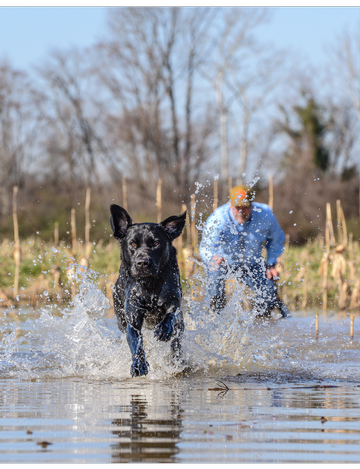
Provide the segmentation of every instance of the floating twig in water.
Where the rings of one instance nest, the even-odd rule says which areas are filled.
[[[302,386],[280,387],[274,387],[252,388],[241,388],[233,389],[235,388],[230,388],[223,382],[219,380],[214,381],[217,383],[219,387],[212,388],[208,388],[209,391],[217,391],[225,395],[228,391],[233,390],[238,390],[236,391],[243,390],[259,391],[282,390],[305,389],[312,389],[316,390],[320,389],[337,388],[342,387],[337,385],[320,385]]]
[[[290,390],[297,389],[315,389],[338,388],[342,386],[332,385],[313,385],[311,386],[301,386],[283,387],[279,388],[277,387],[271,387],[273,388],[268,387],[260,388],[243,388],[243,390],[257,390],[261,391],[268,390],[287,390],[292,389]]]
[[[209,391],[219,391],[219,395],[223,396],[230,390],[231,390],[225,383],[219,380],[214,381],[217,383],[219,387],[215,388],[208,388]]]
[[[225,383],[219,380],[214,381],[217,383],[219,387],[217,388],[208,388],[208,390],[215,391],[229,391],[230,389]]]

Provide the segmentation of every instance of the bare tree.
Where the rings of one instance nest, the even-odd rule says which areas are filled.
[[[341,95],[345,94],[352,104],[354,111],[360,123],[360,21],[357,29],[353,34],[349,31],[345,31],[341,36],[337,38],[336,44],[333,48],[332,53],[332,60],[330,68],[331,72],[335,71],[336,82],[339,84],[338,89]],[[359,182],[359,217],[360,215],[360,157],[357,158]],[[360,139],[358,139],[358,153],[360,153]]]
[[[70,187],[74,188],[76,180],[81,181],[88,185],[99,184],[99,176],[100,164],[105,158],[106,148],[101,129],[103,118],[99,104],[101,92],[94,87],[95,83],[91,75],[91,64],[88,59],[87,51],[74,49],[65,52],[53,51],[45,65],[38,69],[38,73],[45,83],[45,97],[43,108],[47,118],[47,133],[45,145],[47,152],[49,168],[53,170],[53,175],[57,180],[62,167],[66,166],[65,177],[69,177]]]
[[[343,90],[350,98],[359,121],[360,119],[360,48],[360,21],[357,30],[352,35],[350,31],[345,31],[338,39],[337,37],[336,45],[333,50],[333,67],[339,80],[343,85]]]
[[[250,127],[260,110],[264,112],[266,105],[271,99],[272,93],[281,83],[283,79],[283,69],[285,57],[285,53],[275,50],[274,52],[260,44],[256,44],[253,48],[251,55],[247,54],[241,60],[237,61],[239,67],[233,70],[227,82],[228,87],[232,92],[237,101],[239,107],[238,111],[234,110],[235,120],[239,123],[238,128],[238,132],[240,136],[240,141],[238,175],[238,182],[245,182],[245,176],[249,155],[249,145],[251,137],[250,132]]]
[[[229,120],[235,123],[235,138],[238,142],[239,153],[238,164],[238,181],[242,182],[247,163],[251,138],[250,131],[250,126],[257,112],[264,108],[265,104],[274,88],[280,83],[279,77],[280,67],[283,62],[278,51],[270,52],[268,46],[259,43],[255,35],[256,28],[265,23],[269,18],[268,10],[259,8],[231,8],[225,10],[217,26],[214,42],[214,48],[216,52],[205,64],[203,72],[212,85],[216,92],[216,98],[220,124],[221,172],[221,178],[224,191],[228,177],[228,169],[229,151],[228,142],[231,131],[228,127]]]
[[[202,70],[203,76],[209,81],[210,85],[215,91],[217,110],[219,118],[220,148],[220,179],[222,188],[223,196],[225,195],[229,173],[228,162],[229,158],[228,131],[228,118],[231,106],[234,101],[233,93],[229,93],[225,83],[229,75],[236,66],[236,62],[239,58],[239,51],[249,49],[253,42],[253,29],[262,19],[264,12],[262,9],[241,8],[229,8],[221,12],[212,35],[212,48],[214,52],[210,54],[207,60],[203,63]]]
[[[0,216],[9,213],[12,190],[14,185],[22,187],[25,182],[25,177],[34,159],[36,139],[41,130],[40,126],[41,116],[38,110],[38,104],[39,96],[26,73],[15,70],[7,63],[3,62],[0,66],[0,201]]]
[[[165,186],[176,188],[183,194],[187,193],[187,187],[193,183],[209,153],[209,141],[212,129],[212,112],[206,112],[209,105],[206,101],[202,109],[195,109],[194,100],[194,85],[198,67],[204,53],[207,27],[212,20],[212,9],[200,8],[191,9],[169,8],[123,8],[112,9],[109,18],[109,38],[98,45],[98,75],[109,91],[111,99],[109,111],[113,125],[112,130],[112,142],[116,143],[126,161],[126,166],[122,162],[122,168],[136,178],[139,187],[146,191],[151,187],[153,190],[159,177],[163,178]]]
[[[328,103],[330,141],[329,142],[330,154],[331,158],[330,165],[330,170],[336,175],[341,175],[342,178],[348,178],[356,171],[356,167],[358,162],[360,123],[356,116],[351,102],[347,101],[336,103],[335,104],[331,98]]]

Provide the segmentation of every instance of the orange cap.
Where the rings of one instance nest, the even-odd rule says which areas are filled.
[[[230,201],[232,206],[237,207],[250,207],[252,201],[255,197],[255,192],[248,188],[247,186],[243,185],[239,185],[233,187],[230,192]]]

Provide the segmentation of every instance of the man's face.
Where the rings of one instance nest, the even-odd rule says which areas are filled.
[[[252,207],[242,207],[238,206],[236,207],[232,206],[232,211],[235,218],[239,223],[243,223],[251,218]]]

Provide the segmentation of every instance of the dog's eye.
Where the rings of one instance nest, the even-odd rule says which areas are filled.
[[[131,247],[135,248],[137,245],[134,241],[132,244],[131,242]]]
[[[156,241],[155,240],[153,246],[155,247],[159,246],[160,243]]]

